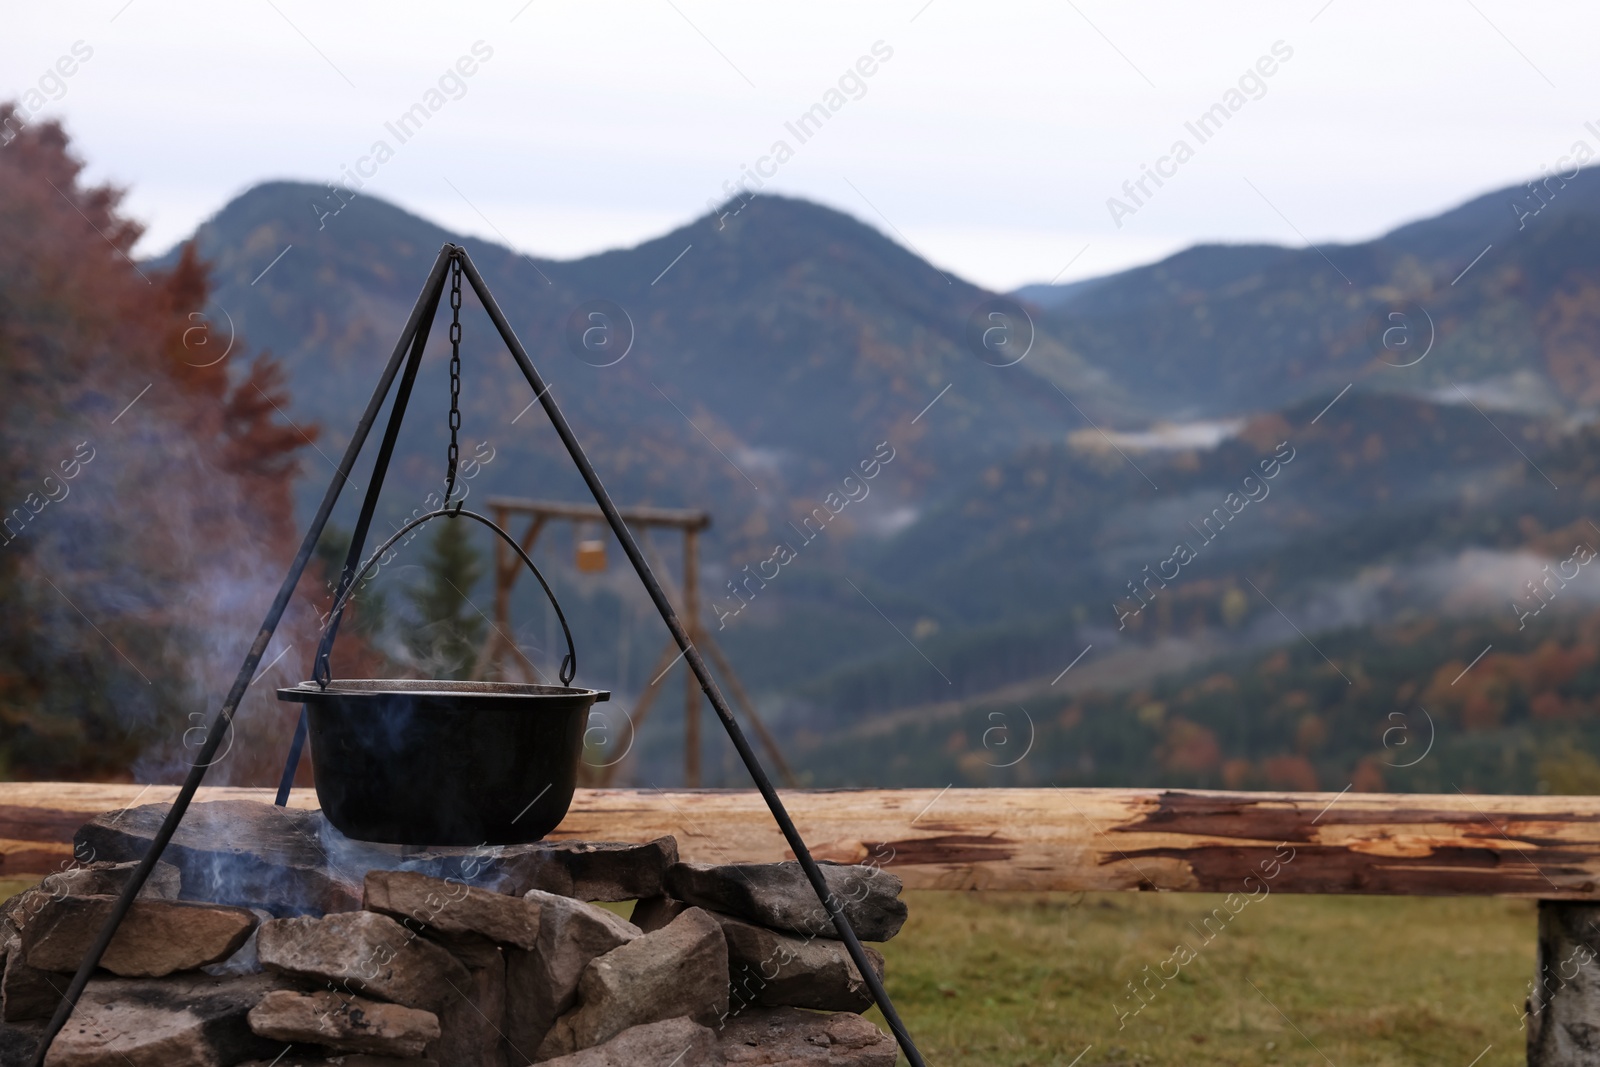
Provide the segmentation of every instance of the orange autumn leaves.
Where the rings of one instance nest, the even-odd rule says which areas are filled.
[[[208,716],[294,549],[291,479],[308,436],[286,424],[280,411],[290,404],[276,363],[249,351],[212,300],[205,265],[190,246],[164,271],[132,256],[142,227],[122,212],[120,189],[86,184],[65,133],[54,123],[28,124],[0,150],[0,509],[21,532],[0,553],[0,700],[0,778],[171,778],[183,772],[196,713]],[[30,492],[67,457],[95,457],[49,510],[31,504]],[[246,752],[260,751],[263,766],[281,757],[268,744],[248,744],[251,726],[230,747],[229,767],[212,772],[219,782],[260,776]],[[277,729],[272,707],[258,728]],[[0,104],[0,125],[13,113]]]

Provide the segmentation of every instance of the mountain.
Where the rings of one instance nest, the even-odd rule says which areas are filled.
[[[1531,380],[1551,408],[1582,413],[1600,406],[1600,371],[1585,346],[1594,339],[1593,298],[1600,276],[1593,238],[1600,232],[1600,176],[1591,168],[1572,176],[1489,193],[1434,218],[1411,223],[1370,242],[1304,248],[1210,245],[1191,248],[1155,264],[1068,286],[1020,289],[1040,308],[1039,326],[1141,403],[1176,418],[1204,418],[1278,407],[1349,385],[1388,391],[1437,389],[1488,378]],[[1430,347],[1429,359],[1406,367]]]
[[[1273,605],[1250,590],[1252,580],[1286,610],[1304,606],[1303,627],[1312,630],[1364,624],[1409,597],[1408,611],[1439,609],[1443,599],[1431,585],[1408,585],[1405,576],[1434,568],[1442,581],[1460,553],[1475,546],[1514,553],[1526,535],[1509,515],[1546,529],[1568,526],[1586,513],[1583,496],[1555,494],[1501,434],[1510,433],[1537,457],[1571,443],[1532,418],[1501,418],[1493,425],[1467,405],[1443,405],[1417,398],[1355,393],[1317,419],[1326,399],[1253,418],[1237,436],[1214,448],[1141,455],[1137,467],[1113,450],[1058,445],[1026,449],[986,470],[877,549],[859,581],[881,603],[898,604],[931,635],[920,655],[903,647],[892,671],[876,658],[807,684],[812,718],[832,708],[891,710],[906,703],[986,693],[1026,679],[1050,676],[1087,642],[1131,654],[1169,640],[1216,641],[1215,652],[1247,641],[1250,626],[1279,620]],[[1168,566],[1178,544],[1190,545],[1194,560]],[[1122,681],[1146,679],[1152,672],[1142,667],[1121,674]],[[1384,567],[1396,568],[1392,581],[1374,577]],[[1277,473],[1262,478],[1263,461]]]
[[[938,586],[947,599],[921,647],[833,672],[797,689],[793,717],[806,723],[796,757],[825,786],[872,780],[893,785],[996,784],[1124,785],[1135,781],[1183,788],[1374,789],[1378,790],[1599,791],[1600,675],[1600,587],[1585,570],[1600,545],[1600,426],[1575,430],[1416,398],[1352,393],[1325,412],[1320,400],[1253,419],[1239,436],[1214,449],[1139,457],[1156,490],[1120,457],[1035,449],[999,466],[886,544],[869,591],[886,603]],[[1293,451],[1268,479],[1259,462]]]
[[[1008,374],[977,359],[966,342],[967,320],[989,293],[939,272],[879,233],[842,214],[802,201],[761,195],[721,222],[712,215],[636,247],[564,262],[517,255],[501,246],[451,233],[373,197],[358,196],[334,215],[318,218],[327,191],[308,185],[270,182],[243,193],[197,231],[199,250],[213,265],[217,302],[253,343],[271,349],[294,379],[294,419],[321,424],[327,454],[341,447],[441,243],[464,243],[621,500],[663,504],[711,504],[720,515],[764,514],[772,521],[797,517],[886,438],[912,456],[900,495],[910,499],[925,485],[1059,432],[1069,407],[1024,367]],[[531,418],[512,422],[532,398],[469,292],[464,313],[463,432],[511,452],[516,461],[484,471],[490,490],[532,492],[532,483],[554,478],[564,493],[580,492]],[[415,478],[442,464],[445,328],[434,329],[416,410],[400,447],[401,468]],[[599,299],[622,308],[635,336],[625,358],[609,366],[610,352],[587,353],[569,337],[573,312]],[[1042,338],[1036,352],[1059,370],[1073,363],[1070,356]],[[916,417],[947,386],[936,420]],[[1084,392],[1100,402],[1115,403],[1085,383]],[[513,478],[499,473],[531,462]]]
[[[899,643],[893,629],[839,577],[845,562],[911,519],[926,502],[1028,444],[1058,440],[1077,417],[1067,399],[1040,376],[1048,373],[1083,402],[1120,410],[1124,402],[1058,344],[1040,335],[1020,366],[992,366],[972,340],[971,322],[992,294],[939,271],[857,220],[806,201],[760,195],[735,212],[704,218],[635,247],[568,261],[538,259],[440,228],[376,197],[358,196],[341,207],[320,187],[278,181],[249,189],[200,227],[194,237],[215,275],[215,300],[205,313],[272,352],[289,372],[293,422],[321,432],[298,491],[302,516],[317,499],[438,249],[447,240],[465,244],[619,503],[704,507],[716,520],[703,542],[703,580],[712,601],[743,568],[769,558],[864,463],[895,457],[870,487],[872,500],[849,506],[785,573],[782,587],[742,616],[726,639],[754,686],[781,685],[838,660]],[[470,492],[584,501],[587,494],[521,378],[468,290],[463,304],[462,454],[493,457],[475,470]],[[563,594],[593,602],[574,620],[596,682],[631,692],[649,678],[654,644],[665,636],[616,567],[601,581],[564,572],[567,534],[547,533]],[[436,323],[387,486],[379,527],[393,527],[441,487],[446,446],[447,324]],[[620,360],[574,343],[573,315],[600,300],[621,309]],[[523,587],[518,599],[519,641],[544,656],[543,607]],[[348,528],[357,500],[351,491],[334,520]]]
[[[1055,284],[1041,283],[1026,285],[1008,294],[1013,298],[1040,307],[1054,307],[1069,299],[1075,299],[1091,291],[1106,280],[1106,276],[1083,279],[1072,282]]]
[[[357,197],[332,215],[320,188],[276,182],[247,191],[197,231],[201,253],[214,264],[219,312],[290,368],[295,422],[320,426],[319,450],[336,455],[440,243],[465,242],[619,502],[706,507],[716,516],[702,555],[707,620],[798,763],[820,783],[994,781],[989,716],[1049,708],[1036,763],[1004,780],[1045,780],[1072,770],[1081,782],[1280,783],[1329,779],[1371,764],[1371,737],[1307,747],[1300,723],[1316,710],[1322,729],[1356,730],[1378,702],[1424,691],[1446,659],[1479,641],[1534,657],[1507,606],[1598,517],[1600,436],[1587,427],[1600,395],[1600,187],[1588,170],[1536,200],[1527,188],[1501,191],[1365,243],[1309,248],[1207,245],[1110,277],[1015,292],[1033,319],[1026,359],[1007,365],[977,340],[1005,305],[843,214],[803,201],[764,195],[635,247],[567,261],[537,259],[448,232],[373,197]],[[473,492],[583,500],[584,492],[469,293],[464,304],[463,451],[493,457],[474,470]],[[574,621],[589,682],[617,689],[625,708],[648,679],[663,633],[622,568],[589,577],[569,566],[567,534],[555,532],[537,549]],[[1502,687],[1482,700],[1510,702],[1494,729],[1440,749],[1485,788],[1538,780],[1537,755],[1566,725],[1522,713],[1535,694]],[[439,323],[399,451],[382,520],[408,515],[442,476],[447,350]],[[676,685],[639,741],[640,781],[672,774]],[[632,332],[620,361],[574,342],[598,301]],[[537,659],[548,659],[549,620],[524,587],[516,604],[517,640]],[[1551,642],[1579,642],[1595,599],[1572,592],[1549,614]],[[1227,704],[1215,675],[1252,671],[1248,700],[1282,711],[1251,728],[1257,705]],[[1599,675],[1549,696],[1541,707],[1600,708]],[[1482,753],[1514,742],[1522,762],[1498,779]],[[876,456],[875,475],[853,503],[844,479]],[[322,486],[332,462],[314,464],[298,491],[303,506]],[[775,577],[751,578],[779,544],[791,553]],[[1362,671],[1384,680],[1370,700],[1328,687],[1366,685]],[[1492,659],[1499,678],[1526,677],[1521,661]]]

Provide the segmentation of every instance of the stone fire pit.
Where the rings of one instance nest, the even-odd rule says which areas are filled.
[[[239,800],[193,805],[48,1056],[48,1067],[294,1067],[306,1064],[520,1067],[533,1062],[560,1067],[778,1067],[894,1067],[895,1043],[860,1015],[872,998],[795,863],[720,866],[680,863],[672,837],[642,845],[575,842],[428,851],[351,842],[332,830],[318,813]],[[77,865],[0,905],[0,1067],[30,1062],[43,1027],[137,859],[144,854],[167,806],[150,805],[96,818],[76,834]],[[873,866],[825,866],[827,880],[864,941],[891,939],[907,918],[899,879]],[[630,922],[594,902],[635,901]],[[868,949],[881,975],[882,956]]]

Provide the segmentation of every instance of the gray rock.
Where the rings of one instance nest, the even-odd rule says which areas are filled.
[[[507,948],[507,993],[506,1036],[513,1055],[529,1061],[559,1017],[573,1006],[582,973],[593,959],[641,936],[638,928],[609,911],[581,901],[532,889],[524,898],[540,906],[539,941],[532,951]]]
[[[60,1002],[71,980],[71,974],[48,972],[29,966],[20,949],[7,954],[3,975],[0,979],[0,1001],[4,1002],[0,1015],[6,1023],[16,1023],[50,1018]]]
[[[55,897],[70,896],[119,895],[131,877],[139,861],[118,862],[96,862],[51,874],[42,880],[38,889]],[[181,874],[175,866],[158,860],[140,892],[138,899],[178,900],[181,892]]]
[[[684,1016],[713,1020],[726,1013],[728,1001],[727,949],[720,925],[705,910],[694,908],[685,912],[663,929],[640,937],[593,960],[585,970],[579,984],[577,1006],[561,1017],[539,1048],[538,1058],[566,1055],[599,1044],[633,1026]]]
[[[637,900],[629,920],[646,934],[662,928],[692,906],[684,902],[661,896]]]
[[[1600,904],[1575,901],[1541,901],[1538,906],[1538,918],[1534,981],[1530,983],[1522,1023],[1526,1029],[1526,1063],[1531,1067],[1564,1067],[1595,1062],[1600,1033],[1600,915]]]
[[[249,1026],[256,1035],[279,1042],[317,1044],[340,1051],[370,1053],[383,1056],[414,1057],[441,1034],[439,1019],[430,1012],[327,991],[278,990],[267,993],[248,1013]]]
[[[424,1054],[442,1064],[470,1064],[474,1067],[505,1067],[504,1035],[506,998],[506,964],[500,947],[487,942],[465,940],[449,945],[450,951],[468,971],[468,982],[450,997],[438,1013],[442,1031],[439,1037],[424,1049]]]
[[[36,885],[0,902],[0,923],[8,925],[13,929],[26,922],[28,917],[49,898],[48,894],[41,893]]]
[[[827,1011],[865,1011],[874,1005],[871,993],[843,945],[839,941],[785,934],[719,914],[714,916],[721,925],[728,945],[732,1010],[736,1012],[751,1004],[769,1007],[787,1006]],[[864,946],[880,980],[885,972],[883,955],[869,946]]]
[[[510,896],[521,896],[533,888],[588,901],[621,901],[659,893],[666,868],[677,861],[676,840],[670,836],[646,843],[543,841],[518,845],[432,848],[421,851],[352,841],[329,829],[324,829],[324,843],[333,845],[330,855],[347,871],[402,870],[488,889]]]
[[[135,899],[101,959],[100,967],[122,977],[159,977],[216,963],[235,953],[256,926],[256,916],[247,909],[193,902]],[[21,931],[22,951],[28,964],[43,971],[74,972],[103,927],[117,900],[113,896],[69,897],[51,898]]]
[[[50,1017],[59,1003],[70,980],[70,975],[48,972],[29,966],[24,958],[18,925],[30,923],[39,910],[50,903],[52,895],[35,886],[0,903],[0,1020],[12,1025]]]
[[[0,979],[0,1015],[6,1023],[18,1023],[49,1018],[54,1012],[70,982],[71,976],[43,971],[28,965],[23,956],[20,934],[9,920],[0,920],[0,956],[4,956],[4,969]]]
[[[7,922],[19,929],[24,927],[52,902],[68,896],[119,895],[136,864],[97,862],[48,875],[39,883],[0,903],[0,921]],[[140,894],[139,900],[178,900],[179,877],[177,870],[169,864],[158,862]]]
[[[603,1044],[568,1055],[545,1061],[543,1067],[721,1067],[723,1061],[718,1049],[715,1036],[710,1029],[687,1016],[631,1027]]]
[[[435,1012],[469,983],[466,969],[443,948],[408,931],[388,917],[369,912],[349,912],[318,918],[275,919],[261,925],[256,947],[262,965],[270,971],[328,984],[341,993],[375,998]]]
[[[0,1067],[32,1067],[44,1027],[44,1023],[0,1024]]]
[[[315,914],[359,909],[359,888],[350,877],[341,877],[322,842],[327,829],[322,813],[245,800],[223,800],[191,804],[162,857],[181,872],[181,898],[267,909],[278,915]],[[138,860],[147,852],[170,805],[154,803],[102,815],[81,826],[75,837],[75,854],[110,861]]]
[[[257,947],[260,922],[269,921],[275,917],[261,909],[250,909],[258,921],[258,925],[234,953],[219,963],[205,966],[200,970],[215,977],[239,976],[262,973],[265,969],[260,962]]]
[[[519,896],[534,888],[587,900],[620,901],[660,895],[665,870],[678,859],[676,840],[668,836],[649,843],[536,842],[527,845],[431,849],[423,852],[350,840],[331,827],[319,811],[289,808],[254,801],[232,800],[192,804],[162,857],[181,872],[182,898],[265,908],[282,917],[359,909],[362,878],[368,870],[405,870]],[[81,858],[115,862],[137,860],[147,852],[169,806],[154,803],[99,816],[77,830],[75,854]]]
[[[443,880],[408,871],[371,871],[365,877],[364,908],[394,917],[411,930],[426,929],[442,935],[478,935],[496,942],[532,950],[537,940],[540,907],[534,902],[454,881]]]
[[[564,841],[467,848],[441,847],[418,852],[387,853],[389,847],[344,842],[340,850],[346,866],[359,866],[361,870],[378,869],[404,870],[485,888],[510,896],[523,896],[532,888],[587,901],[623,901],[660,894],[664,871],[678,859],[676,839],[665,837],[645,844],[629,843]]]
[[[44,1063],[48,1067],[214,1067],[253,1058],[269,1059],[283,1047],[253,1034],[248,1023],[248,1012],[280,983],[268,975],[223,980],[193,973],[158,979],[97,979],[90,982],[68,1023],[55,1040]]]
[[[669,869],[666,884],[668,896],[771,928],[810,936],[838,938],[835,925],[797,862],[757,864],[714,865],[679,863]],[[867,941],[887,941],[898,933],[907,916],[907,906],[898,899],[902,886],[900,878],[872,866],[821,864],[824,880],[860,939]]]
[[[493,865],[493,873],[507,881],[506,891],[519,894],[535,889],[582,900],[613,902],[641,899],[661,895],[665,871],[679,860],[676,838],[668,836],[644,844],[601,842],[547,842],[507,849]]]
[[[865,1018],[851,1013],[817,1014],[790,1008],[750,1010],[728,1021],[719,1034],[719,1048],[727,1067],[895,1067],[898,1049],[894,1041]]]
[[[398,1058],[365,1054],[333,1055],[326,1058],[309,1058],[292,1052],[272,1060],[252,1060],[238,1067],[441,1067],[436,1060],[422,1058]]]

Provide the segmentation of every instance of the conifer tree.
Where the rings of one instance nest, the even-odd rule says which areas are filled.
[[[433,537],[423,564],[424,580],[410,591],[410,600],[419,618],[419,626],[409,640],[412,653],[435,676],[458,679],[467,677],[484,639],[485,619],[470,601],[472,590],[484,574],[481,557],[470,541],[467,522],[447,518]]]

